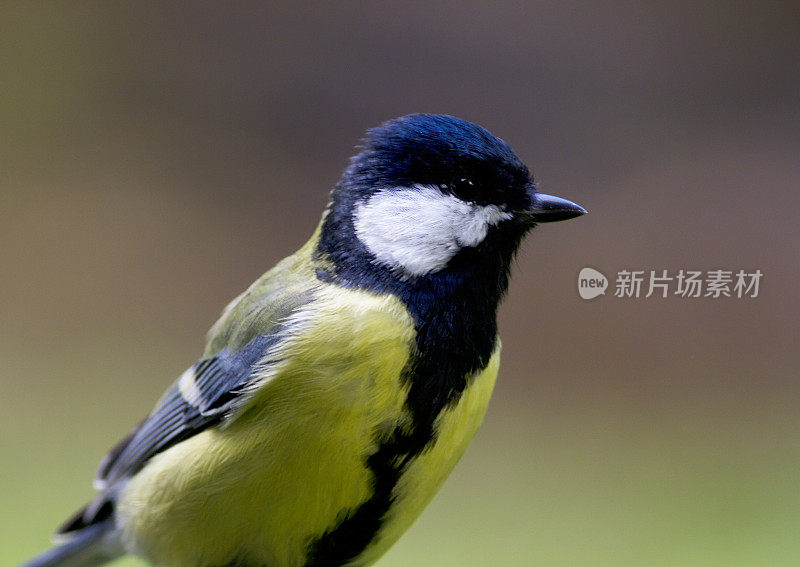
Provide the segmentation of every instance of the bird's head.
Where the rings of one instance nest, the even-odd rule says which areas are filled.
[[[525,233],[538,223],[565,220],[585,213],[584,209],[570,201],[538,193],[528,169],[505,142],[475,124],[447,115],[415,114],[389,121],[368,132],[360,152],[354,156],[335,189],[323,224],[320,249],[337,267],[357,276],[369,268],[389,271],[397,277],[411,281],[467,265],[482,265],[481,259],[500,259],[506,267]]]

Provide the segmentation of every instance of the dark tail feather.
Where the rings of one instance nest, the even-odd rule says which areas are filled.
[[[107,521],[90,525],[73,534],[63,543],[54,547],[18,567],[96,567],[114,559],[124,553],[121,547],[112,541],[115,526],[113,521]]]

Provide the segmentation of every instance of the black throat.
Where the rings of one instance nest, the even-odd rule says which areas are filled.
[[[377,264],[374,257],[356,236],[351,215],[337,211],[353,209],[352,204],[342,208],[334,203],[324,219],[320,239],[315,254],[318,265],[317,276],[320,280],[342,286],[396,296],[404,303],[414,320],[417,346],[403,376],[411,385],[407,403],[416,424],[430,435],[432,423],[441,410],[460,395],[472,374],[486,367],[495,347],[497,331],[496,315],[499,304],[507,289],[511,262],[519,244],[529,227],[515,220],[509,220],[496,227],[492,227],[479,246],[462,248],[442,270],[421,276],[409,277]]]
[[[408,463],[421,453],[436,437],[435,422],[442,410],[458,401],[473,375],[486,367],[495,348],[497,337],[496,310],[507,288],[509,270],[515,251],[527,228],[522,226],[505,226],[503,230],[491,231],[478,247],[462,249],[442,271],[415,278],[407,278],[375,264],[375,260],[355,236],[351,220],[347,217],[340,218],[331,210],[323,223],[323,230],[316,254],[320,267],[316,273],[320,280],[347,287],[394,295],[404,303],[414,319],[416,334],[416,348],[404,370],[403,379],[410,385],[406,405],[413,419],[410,430],[396,429],[390,439],[381,443],[378,450],[367,458],[367,465],[374,475],[373,496],[311,545],[307,567],[341,565],[358,556],[375,537],[393,500],[392,492]]]

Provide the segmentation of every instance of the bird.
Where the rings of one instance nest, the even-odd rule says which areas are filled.
[[[323,567],[372,565],[394,544],[422,512],[462,456],[484,417],[500,366],[497,309],[508,288],[511,265],[522,239],[538,224],[571,219],[587,212],[576,203],[539,192],[530,171],[506,142],[476,124],[448,115],[410,114],[369,129],[334,187],[317,229],[306,244],[265,273],[225,308],[208,334],[204,353],[166,392],[149,415],[103,458],[95,479],[96,497],[57,529],[53,547],[28,562],[23,567],[88,567],[131,553],[162,567]]]

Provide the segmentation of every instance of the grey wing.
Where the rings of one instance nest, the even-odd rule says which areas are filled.
[[[225,349],[212,358],[202,360],[190,367],[170,389],[153,412],[107,455],[101,464],[96,479],[100,487],[108,486],[121,479],[135,474],[155,455],[196,434],[218,423],[233,404],[242,394],[242,390],[250,381],[257,365],[281,336],[280,331],[269,335],[258,336],[243,348],[232,354]]]
[[[150,459],[186,439],[220,423],[247,395],[247,387],[259,369],[280,361],[265,358],[281,340],[291,333],[289,318],[292,313],[312,300],[317,281],[306,254],[296,254],[285,259],[264,275],[227,306],[219,320],[211,329],[205,357],[192,366],[167,392],[150,415],[145,419],[102,460],[95,483],[102,492],[94,500],[64,523],[57,533],[67,535],[113,516],[116,496],[126,480],[144,467]]]
[[[104,458],[97,473],[96,486],[104,491],[97,498],[66,521],[56,534],[68,534],[105,520],[112,514],[116,483],[135,474],[154,456],[184,440],[219,423],[241,397],[257,369],[275,362],[264,358],[283,335],[279,329],[272,334],[258,336],[235,353],[224,349],[212,358],[204,359],[189,368],[167,392],[153,412],[146,418]]]

